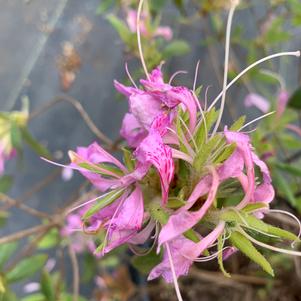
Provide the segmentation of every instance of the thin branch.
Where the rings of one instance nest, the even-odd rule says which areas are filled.
[[[48,218],[51,217],[47,214],[41,211],[39,211],[24,204],[19,201],[12,198],[2,193],[0,193],[0,201],[14,207],[18,208],[31,215],[36,217],[44,219],[44,218]]]
[[[12,242],[29,236],[35,234],[46,231],[53,227],[55,227],[59,225],[58,221],[54,221],[45,225],[39,225],[28,229],[22,230],[18,232],[0,238],[0,245],[6,243]]]
[[[99,140],[106,144],[110,148],[114,145],[113,141],[100,131],[84,109],[79,101],[68,95],[61,95],[56,97],[45,105],[30,114],[29,119],[30,120],[38,116],[55,105],[61,102],[67,102],[71,104],[79,113],[86,124]]]
[[[79,278],[80,280],[79,271],[79,267],[77,257],[74,250],[73,249],[71,243],[69,243],[68,248],[69,256],[71,261],[73,272],[73,301],[78,301],[79,293]]]

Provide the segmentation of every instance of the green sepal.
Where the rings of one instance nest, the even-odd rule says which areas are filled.
[[[218,252],[218,264],[221,271],[224,275],[226,277],[230,278],[231,276],[225,269],[223,263],[223,253],[222,251],[224,243],[223,242],[223,235],[220,235],[218,238],[218,246],[217,244]]]
[[[135,167],[135,159],[133,157],[132,153],[129,149],[125,148],[122,148],[123,154],[123,160],[125,165],[129,171],[133,171]]]

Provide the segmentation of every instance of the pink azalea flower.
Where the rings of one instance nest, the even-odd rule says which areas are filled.
[[[181,235],[176,237],[169,242],[168,243],[172,255],[172,259],[174,266],[176,277],[187,275],[190,267],[195,260],[207,249],[211,246],[224,231],[225,223],[221,222],[219,225],[206,236],[200,239],[200,242],[196,243],[188,239]],[[152,280],[160,276],[164,278],[166,282],[171,283],[173,280],[170,262],[167,253],[165,249],[164,254],[163,261],[159,264],[153,268],[148,277],[148,280]]]
[[[160,116],[167,114],[169,116],[166,120],[165,127],[168,127],[171,123],[175,115],[174,108],[181,104],[190,113],[190,129],[193,133],[196,123],[197,113],[195,100],[191,91],[184,87],[174,87],[164,82],[162,73],[160,67],[158,67],[152,71],[148,80],[140,80],[145,90],[131,87],[127,87],[116,81],[114,81],[115,87],[119,92],[125,95],[128,99],[130,112],[133,115],[129,118],[127,114],[123,121],[121,132],[121,134],[128,142],[132,146],[138,132],[141,137],[144,133],[146,135],[149,131],[153,122]],[[134,144],[136,147],[139,143]]]
[[[260,95],[255,93],[251,93],[247,95],[244,101],[244,103],[246,107],[250,107],[254,106],[258,109],[264,113],[266,113],[268,112],[270,108],[270,104],[267,99]]]

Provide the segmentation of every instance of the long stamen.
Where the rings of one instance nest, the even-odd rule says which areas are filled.
[[[298,236],[297,234],[298,239],[300,239],[301,233],[301,223],[299,219],[293,214],[289,212],[283,210],[275,209],[271,209],[267,211],[268,215],[270,213],[277,213],[287,215],[294,219],[298,225],[299,229]],[[292,248],[294,248],[294,246],[297,241],[298,240],[296,240],[291,243]]]
[[[228,69],[229,61],[230,39],[231,33],[231,26],[234,13],[236,7],[238,3],[236,0],[231,6],[229,13],[227,22],[226,35],[225,50],[224,71],[224,77],[223,84],[222,97],[220,110],[218,118],[213,131],[212,133],[213,135],[216,133],[221,121],[224,109],[226,94],[227,88],[226,90],[227,82]]]
[[[172,274],[174,285],[177,297],[179,301],[183,301],[180,291],[174,266],[172,256],[170,251],[169,244],[167,243],[165,243],[167,253],[169,261]]]
[[[194,78],[193,87],[193,91],[197,90],[196,89],[196,85],[198,76],[198,73],[200,61],[199,59],[196,65]]]
[[[128,69],[128,65],[129,64],[125,63],[125,68],[127,75],[129,78],[131,82],[135,88],[138,88],[130,73]]]
[[[147,78],[148,79],[149,79],[149,75],[144,58],[143,53],[141,41],[141,33],[140,22],[142,10],[144,0],[140,0],[139,3],[137,14],[136,24],[137,30],[137,41],[140,58],[142,66],[144,70],[145,74]]]
[[[72,208],[68,211],[67,210],[67,214],[68,214],[78,209],[87,205],[96,201],[97,200],[99,200],[105,197],[113,191],[110,191],[108,192],[90,200],[83,203],[77,206]],[[125,189],[120,189],[122,190],[117,190],[115,194],[113,194],[111,198],[113,198]],[[109,199],[108,202],[110,201]]]
[[[110,220],[107,230],[104,240],[104,242],[102,250],[102,254],[104,257],[105,253],[105,249],[107,244],[107,240],[110,234],[110,232],[112,225],[113,221],[115,218],[121,207],[124,203],[126,196],[123,196],[125,197],[121,199],[120,203],[116,209],[111,219]]]
[[[280,248],[269,245],[259,241],[255,239],[251,236],[247,234],[244,230],[240,228],[239,230],[241,233],[243,235],[252,242],[257,245],[270,250],[285,254],[295,256],[300,256],[301,258],[301,252],[290,250]]]
[[[243,126],[238,130],[239,132],[243,129],[256,122],[275,113],[275,111],[271,111],[273,112],[270,112],[266,114],[260,116],[254,119]]]
[[[176,72],[170,77],[170,79],[168,83],[170,85],[176,76],[180,74],[187,74],[188,72],[184,70],[180,70]]]
[[[192,141],[195,148],[198,153],[198,148],[195,140],[194,139],[193,135],[192,134],[184,121],[181,117],[178,117],[180,121],[183,125],[187,132],[191,140]]]
[[[260,64],[271,59],[283,56],[293,56],[300,57],[300,51],[296,51],[292,52],[282,52],[271,55],[270,55],[259,60],[250,65],[241,72],[226,86],[226,90],[227,90],[241,77],[250,70]],[[209,110],[213,107],[214,107],[218,100],[222,97],[223,93],[223,90],[214,100],[207,110]]]

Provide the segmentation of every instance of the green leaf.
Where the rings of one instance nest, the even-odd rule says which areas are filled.
[[[299,87],[289,98],[288,102],[288,106],[294,109],[300,110],[301,108],[301,87]]]
[[[132,153],[129,149],[125,148],[122,148],[123,154],[123,160],[125,165],[129,171],[133,171],[135,167],[135,159],[133,157]]]
[[[246,116],[244,115],[242,116],[234,122],[230,128],[230,131],[237,131],[245,124]]]
[[[132,35],[130,31],[126,25],[122,20],[115,16],[111,14],[107,16],[106,17],[106,18],[117,32],[122,41],[127,44],[129,43]]]
[[[5,293],[6,290],[4,282],[2,277],[0,274],[0,301],[1,299],[1,294]]]
[[[53,285],[51,277],[48,271],[44,270],[43,270],[41,278],[41,291],[44,296],[45,296],[47,301],[56,301],[55,293],[55,289]]]
[[[207,143],[202,146],[199,150],[195,157],[193,164],[193,166],[196,170],[197,171],[201,171],[202,169],[206,164],[206,163],[210,157],[210,156],[215,148],[216,149],[219,144],[222,140],[223,138],[220,134],[216,134],[215,136],[210,138]]]
[[[120,169],[113,165],[108,163],[92,164],[85,162],[80,162],[82,163],[78,163],[78,166],[94,173],[96,173],[102,175],[110,175],[111,172],[116,174],[117,175],[122,176],[123,174],[123,173]]]
[[[157,255],[155,250],[152,250],[148,255],[144,256],[135,256],[131,259],[131,263],[137,270],[143,274],[148,274],[151,270],[154,267],[161,262],[162,258],[162,255]]]
[[[27,128],[22,128],[21,130],[22,136],[24,140],[38,155],[49,159],[50,157],[51,159],[51,155],[47,149],[36,140],[35,139],[28,130]]]
[[[11,176],[5,175],[1,177],[0,178],[0,193],[7,193],[10,189],[13,183],[13,177]]]
[[[247,213],[251,213],[260,209],[268,208],[267,204],[265,203],[258,202],[256,203],[252,203],[245,206],[242,210],[242,212]]]
[[[12,243],[8,243],[0,245],[0,268],[1,268],[5,265],[7,261],[14,253],[18,245],[18,243],[16,242],[10,242]]]
[[[163,57],[165,58],[169,58],[173,56],[179,56],[187,54],[190,50],[190,47],[188,43],[182,40],[175,40],[173,41],[167,45],[163,51]]]
[[[22,147],[22,137],[20,129],[16,123],[17,122],[11,121],[10,134],[10,135],[12,146],[18,150],[20,150]]]
[[[279,192],[281,192],[287,199],[292,206],[296,207],[297,203],[296,199],[292,190],[289,185],[289,184],[285,178],[280,173],[275,170],[274,169],[273,178],[273,179],[275,186]]]
[[[84,220],[89,218],[95,214],[97,212],[103,208],[111,204],[112,203],[122,195],[124,191],[124,189],[120,189],[116,190],[113,190],[103,196],[101,196],[96,200],[94,205],[83,215],[82,219]]]
[[[53,228],[39,241],[38,246],[39,249],[47,249],[52,248],[58,245],[58,244],[60,240],[60,236],[58,230],[59,229]]]
[[[44,295],[40,293],[35,293],[37,294],[33,294],[25,297],[20,300],[23,301],[47,301],[49,300],[45,300],[45,299]]]
[[[263,270],[267,272],[269,274],[274,277],[274,272],[270,264],[266,259],[254,246],[248,239],[239,232],[235,231],[234,233],[233,231],[229,239],[233,246],[237,248],[238,249],[249,258],[254,262],[261,266]]]
[[[100,15],[106,12],[113,6],[114,2],[114,0],[101,0],[101,2],[98,6],[96,10],[96,14],[99,15]]]
[[[233,144],[226,145],[222,151],[221,149],[220,155],[219,153],[217,157],[214,161],[215,164],[222,163],[226,160],[232,155],[236,148],[236,143],[231,143]]]
[[[301,177],[301,168],[299,168],[290,164],[287,164],[279,162],[275,162],[275,166],[279,169],[288,173],[294,176]]]
[[[43,254],[38,254],[22,260],[11,270],[6,274],[6,280],[9,282],[16,282],[27,278],[32,276],[37,272],[42,269],[45,264],[47,259],[47,255]]]
[[[201,147],[205,142],[209,132],[212,127],[216,121],[218,117],[218,111],[216,111],[214,107],[211,110],[205,113],[204,112],[204,116],[206,121],[206,127],[203,119],[201,122],[201,123],[194,136],[194,138],[198,147]]]

